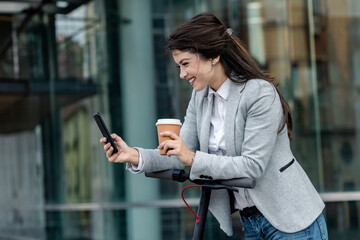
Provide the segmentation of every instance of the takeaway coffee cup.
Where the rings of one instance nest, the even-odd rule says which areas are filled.
[[[160,136],[160,133],[166,131],[170,131],[175,133],[178,135],[180,134],[181,122],[179,119],[171,119],[167,118],[169,119],[158,119],[156,123],[158,135],[158,138],[159,144],[166,140],[170,140],[171,139],[170,137],[166,137]],[[164,155],[166,154],[161,148],[160,153],[160,154]]]

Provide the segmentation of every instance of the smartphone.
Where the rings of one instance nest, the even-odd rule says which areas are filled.
[[[109,131],[104,122],[100,114],[101,113],[95,113],[93,116],[93,117],[97,124],[102,134],[107,140],[107,142],[110,142],[114,150],[113,149],[113,154],[118,152],[118,150],[116,145],[111,136]]]

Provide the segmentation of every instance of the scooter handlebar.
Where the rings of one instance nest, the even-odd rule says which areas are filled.
[[[245,188],[249,188],[251,189],[255,188],[256,184],[256,180],[251,178],[237,178],[239,179],[234,179],[224,180],[220,181],[220,184],[233,187]]]
[[[155,178],[168,180],[172,180],[173,170],[171,169],[169,170],[160,171],[154,172],[145,172],[145,175],[146,177]]]
[[[189,179],[189,175],[182,170],[172,169],[168,170],[153,172],[146,172],[145,175],[147,177],[162,179],[169,180],[179,181],[181,182],[185,180],[189,180],[192,181]],[[227,186],[243,188],[248,188],[252,189],[255,188],[256,184],[256,180],[251,178],[240,178],[236,179],[221,180],[215,181],[205,181],[201,179],[197,180],[193,180],[194,181],[192,182],[197,182],[201,181],[210,183],[213,182],[217,182],[217,184],[219,184]],[[182,176],[180,177],[176,177],[180,175]],[[186,179],[183,178],[185,177]]]

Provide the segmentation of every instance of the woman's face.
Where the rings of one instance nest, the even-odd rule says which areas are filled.
[[[219,57],[212,59],[205,59],[201,58],[199,54],[193,53],[187,51],[173,50],[172,53],[175,62],[180,70],[180,78],[187,80],[196,91],[199,91],[203,89],[207,86],[211,87],[216,91],[226,79],[224,79],[224,74],[221,74],[221,69],[223,70],[219,61]]]

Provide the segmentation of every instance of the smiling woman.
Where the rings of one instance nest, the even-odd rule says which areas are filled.
[[[171,52],[176,65],[180,68],[180,78],[186,79],[194,89],[187,109],[184,123],[181,128],[180,135],[167,131],[160,134],[171,139],[163,141],[156,149],[131,148],[117,134],[112,135],[119,151],[113,154],[113,148],[104,138],[100,140],[104,145],[104,150],[109,161],[126,163],[126,168],[133,173],[151,172],[191,166],[190,179],[202,179],[206,178],[217,179],[248,178],[256,179],[258,185],[253,189],[241,189],[236,193],[230,194],[225,190],[217,190],[217,194],[212,194],[209,208],[220,224],[220,228],[228,235],[233,235],[231,216],[232,211],[239,211],[245,230],[246,239],[302,239],[310,232],[315,239],[327,239],[327,229],[323,214],[324,204],[311,182],[294,156],[290,148],[292,121],[288,105],[282,96],[273,79],[258,66],[235,36],[213,14],[198,14],[188,21],[176,28],[169,37],[167,47]],[[252,226],[259,226],[267,231],[259,232]],[[159,149],[164,150],[167,156],[160,155]]]

